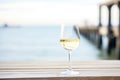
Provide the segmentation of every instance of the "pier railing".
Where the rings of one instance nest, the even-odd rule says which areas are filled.
[[[85,27],[81,26],[83,27],[79,27],[80,31],[80,33],[86,37],[87,38],[93,41],[95,40],[96,43],[96,41],[97,35],[108,36],[109,32],[108,34],[108,30],[107,27],[99,27],[101,28],[90,26],[92,27],[88,26],[90,27],[83,26]],[[117,39],[119,36],[119,32],[118,27],[116,27],[112,29],[114,35]]]

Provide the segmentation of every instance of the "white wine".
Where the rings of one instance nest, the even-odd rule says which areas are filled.
[[[72,50],[78,47],[79,43],[80,43],[80,39],[60,39],[60,42],[63,47],[68,50]]]

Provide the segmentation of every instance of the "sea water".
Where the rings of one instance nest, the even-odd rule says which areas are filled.
[[[0,61],[67,61],[68,59],[68,52],[64,49],[63,48],[60,44],[60,26],[22,26],[20,27],[9,27],[5,28],[1,27],[0,30]],[[89,42],[82,36],[81,35],[81,39],[80,44],[78,48],[74,50],[73,51],[71,55],[71,59],[72,61],[89,60],[100,60],[101,58],[99,57],[100,53],[100,51],[93,45]]]

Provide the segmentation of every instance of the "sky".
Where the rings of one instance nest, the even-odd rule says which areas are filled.
[[[103,2],[108,1],[106,0],[0,0],[0,24],[2,24],[6,23],[10,25],[38,25],[49,24],[47,25],[54,24],[69,24],[86,25],[97,25],[98,23],[98,5]],[[103,21],[105,24],[106,19],[105,17]],[[103,11],[104,12],[106,12],[102,15],[106,15],[105,13],[107,12]]]

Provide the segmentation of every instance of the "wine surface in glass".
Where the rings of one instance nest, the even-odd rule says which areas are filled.
[[[63,47],[67,50],[72,50],[78,47],[79,43],[80,43],[80,39],[60,39],[60,42]]]

